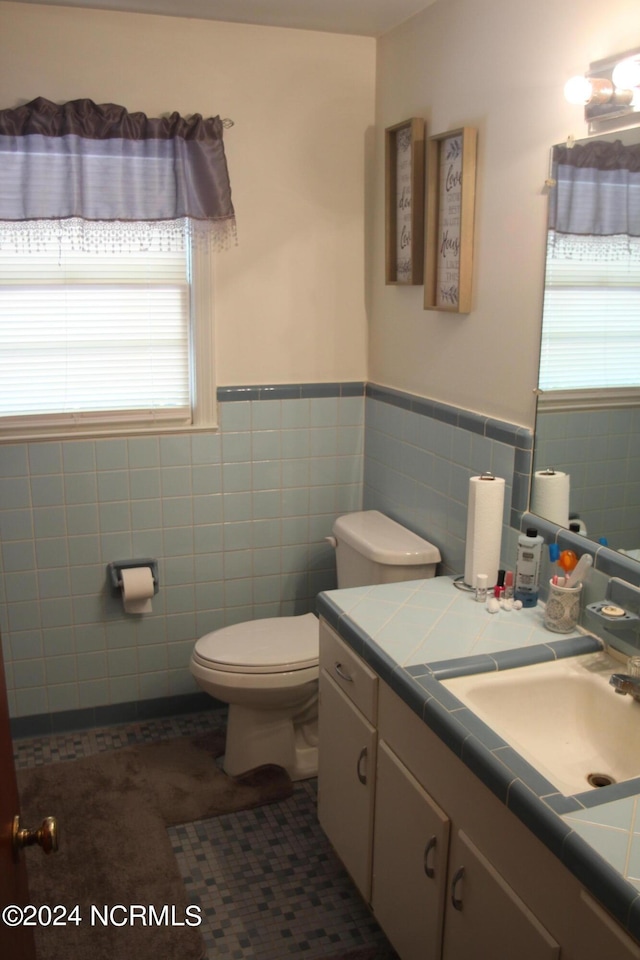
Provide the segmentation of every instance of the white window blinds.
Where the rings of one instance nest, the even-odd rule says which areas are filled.
[[[629,259],[607,260],[583,256],[579,259],[556,259],[551,255],[547,257],[539,384],[541,391],[556,391],[640,387],[640,263]],[[548,246],[552,254],[553,242]]]
[[[189,257],[182,244],[181,249],[144,252],[77,252],[47,238],[33,244],[29,253],[0,250],[0,416],[6,427],[45,425],[178,421],[190,421],[190,292]]]

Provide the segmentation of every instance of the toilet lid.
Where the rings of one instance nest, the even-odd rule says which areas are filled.
[[[262,619],[235,624],[206,634],[196,642],[195,652],[200,660],[211,663],[212,668],[232,672],[259,673],[275,673],[317,666],[319,655],[319,622],[313,613],[299,616]]]

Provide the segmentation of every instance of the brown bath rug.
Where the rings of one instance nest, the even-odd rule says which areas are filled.
[[[281,767],[265,766],[237,778],[228,777],[213,761],[224,753],[225,734],[212,733],[192,739],[186,738],[151,743],[140,748],[145,777],[154,792],[159,810],[167,826],[194,821],[254,807],[290,796],[293,788],[290,778]]]
[[[18,771],[23,824],[37,827],[44,816],[56,816],[60,834],[60,852],[45,857],[36,847],[26,850],[32,904],[63,907],[81,922],[35,927],[38,960],[200,960],[205,950],[198,926],[188,926],[193,917],[165,827],[253,807],[291,796],[293,786],[287,774],[280,767],[263,767],[241,778],[229,778],[215,762],[225,749],[223,733],[194,738],[181,738],[128,747],[83,758]],[[144,907],[152,925],[144,925],[140,917],[129,923],[131,905]],[[109,908],[108,924],[103,927],[104,906]]]

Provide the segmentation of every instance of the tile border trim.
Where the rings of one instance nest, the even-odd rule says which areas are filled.
[[[311,383],[299,383],[267,385],[227,386],[217,388],[217,399],[219,403],[230,402],[317,398],[346,397],[363,397],[365,393],[365,383],[361,381],[347,381],[345,382]]]
[[[242,385],[217,387],[217,402],[234,402],[252,400],[296,399],[326,397],[353,397],[363,396],[396,406],[466,430],[473,433],[508,444],[521,452],[531,451],[533,447],[533,432],[528,428],[486,416],[458,407],[372,383],[361,381],[347,381],[343,382],[298,383],[267,385]]]
[[[509,525],[515,529],[519,529],[522,514],[528,509],[532,471],[534,435],[530,429],[446,404],[393,389],[368,383],[365,394],[367,398],[392,405],[408,411],[439,421],[493,441],[502,443],[514,449],[514,467],[509,518]]]
[[[522,451],[531,451],[533,447],[533,432],[527,428],[450,405],[371,383],[366,383],[366,396],[461,428],[484,437],[502,442]]]
[[[217,387],[217,399],[219,403],[233,402],[296,399],[362,397],[376,400],[459,428],[480,436],[503,443],[514,448],[514,468],[510,514],[510,525],[518,530],[522,513],[528,508],[533,456],[534,435],[531,429],[440,402],[369,382],[358,381],[320,383],[297,383],[274,385],[248,385]]]
[[[139,722],[188,713],[203,712],[212,709],[219,709],[225,705],[205,693],[198,692],[191,694],[185,694],[128,702],[11,718],[10,722],[12,739],[60,734],[78,730],[135,722]]]

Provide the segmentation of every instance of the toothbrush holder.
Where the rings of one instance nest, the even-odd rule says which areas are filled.
[[[544,615],[544,625],[548,630],[559,633],[566,633],[575,629],[578,623],[580,614],[580,601],[582,589],[582,582],[574,587],[568,588],[559,583],[555,585],[551,579],[549,585],[549,592]]]

